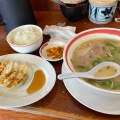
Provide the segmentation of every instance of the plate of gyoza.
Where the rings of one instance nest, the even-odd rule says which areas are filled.
[[[26,54],[21,54],[17,53],[19,54],[11,54],[0,56],[0,107],[19,107],[31,104],[43,98],[44,97],[51,91],[55,84],[56,79],[56,75],[55,71],[53,67],[49,62],[45,60],[40,57],[34,55]],[[35,77],[36,74],[38,79],[38,77],[39,77],[38,81]],[[41,80],[44,79],[44,82]]]

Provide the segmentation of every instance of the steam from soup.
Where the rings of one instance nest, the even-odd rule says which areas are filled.
[[[77,47],[73,52],[71,60],[72,63],[75,71],[78,72],[83,72],[88,71],[98,64],[104,61],[110,61],[118,63],[120,66],[120,41],[115,40],[111,39],[106,39],[100,38],[102,39],[96,39],[88,41],[82,44],[77,46]],[[116,78],[110,79],[106,81],[100,81],[89,79],[83,79],[87,82],[98,87],[111,90],[120,90],[120,76],[117,76]]]

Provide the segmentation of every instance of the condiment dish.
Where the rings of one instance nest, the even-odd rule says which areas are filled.
[[[40,49],[39,52],[40,56],[45,59],[49,61],[55,62],[53,61],[59,61],[63,59],[63,51],[66,44],[64,41],[58,40],[53,40],[55,41],[50,41],[43,44]],[[52,49],[50,50],[54,49],[52,50],[57,49],[58,49],[58,52],[62,55],[59,57],[58,55],[58,58],[56,54],[58,53],[56,51],[55,53],[52,57],[52,55],[48,55],[47,53],[48,49]],[[61,51],[59,51],[59,49],[60,47]]]

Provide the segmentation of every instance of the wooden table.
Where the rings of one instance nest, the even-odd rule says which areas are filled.
[[[120,116],[110,115],[100,113],[90,109],[86,107],[73,98],[69,92],[67,90],[63,83],[63,81],[59,81],[56,77],[56,83],[54,87],[50,93],[45,97],[37,102],[34,103],[30,105],[24,107],[7,109],[0,109],[0,120],[5,119],[3,120],[10,119],[18,119],[27,120],[31,119],[36,120],[60,120],[64,119],[68,120],[72,119],[77,120],[75,119],[86,120],[114,120],[112,119],[119,120],[120,118]],[[71,26],[75,26],[76,28],[76,33],[92,28],[101,27],[106,27],[119,28],[120,30],[120,23],[115,22],[113,21],[107,24],[103,25],[98,25],[90,22],[88,18],[88,15],[85,16],[85,18],[77,22],[70,22],[66,20],[63,16],[60,11],[41,11],[37,12],[36,10],[35,14],[38,24],[38,25],[42,27],[42,30],[45,26],[46,25],[56,25],[57,23],[61,23],[66,22],[66,25]],[[10,48],[6,41],[6,35],[7,35],[2,26],[0,28],[0,55],[10,54],[12,53],[16,53],[15,51]],[[51,63],[55,69],[57,75],[61,73],[61,68],[63,61],[58,61],[60,62],[55,62]],[[47,42],[49,40],[50,36],[44,36],[43,43]],[[38,50],[31,54],[33,54],[39,56],[39,54]],[[116,17],[117,16],[119,16],[117,11]]]

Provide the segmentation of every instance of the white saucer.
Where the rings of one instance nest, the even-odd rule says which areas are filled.
[[[64,82],[65,86],[71,95],[79,102],[85,106],[91,109],[102,113],[116,115],[120,115],[120,97],[119,95],[114,97],[110,95],[109,96],[105,96],[99,95],[93,93],[86,87],[79,84],[78,85],[78,81],[73,78],[71,79],[67,79],[62,81]],[[66,73],[67,72],[67,68],[66,70],[64,63],[62,66],[62,73]]]

